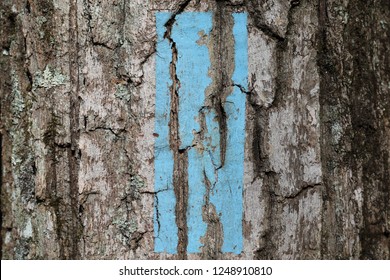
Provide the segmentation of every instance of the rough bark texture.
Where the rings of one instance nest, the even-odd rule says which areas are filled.
[[[327,258],[343,258],[347,257],[367,259],[390,258],[390,222],[389,217],[390,205],[390,141],[389,111],[390,105],[390,58],[388,47],[390,40],[390,2],[384,1],[323,1],[320,8],[321,31],[319,65],[321,72],[320,100],[322,123],[322,152],[323,180],[325,184],[323,221],[324,230],[322,239],[323,247],[323,256]]]
[[[74,0],[2,0],[0,4],[1,184],[1,255],[3,259],[257,259],[390,259],[390,82],[390,2],[386,0],[301,0],[213,1],[114,0],[106,1]],[[215,209],[207,209],[204,219],[208,224],[204,253],[187,255],[185,215],[187,193],[185,187],[177,187],[177,223],[181,231],[177,255],[154,253],[153,211],[155,202],[154,181],[154,119],[156,36],[154,12],[162,10],[178,13],[189,11],[211,11],[218,14],[247,11],[248,15],[248,85],[236,85],[247,95],[243,225],[244,251],[239,255],[221,253],[221,230]],[[229,16],[221,16],[218,23],[222,28],[213,30],[215,62],[224,71],[230,71],[229,57],[220,58],[218,49],[229,49]],[[177,153],[175,186],[185,185],[185,153]],[[222,75],[214,79],[221,92],[229,90]],[[221,99],[211,100],[217,112]],[[179,147],[173,131],[170,144]],[[223,128],[223,111],[218,117]]]

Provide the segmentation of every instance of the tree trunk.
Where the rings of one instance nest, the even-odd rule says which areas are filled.
[[[99,1],[79,0],[2,0],[0,4],[1,184],[1,255],[3,259],[390,259],[390,58],[388,47],[390,40],[390,5],[388,0],[359,1],[311,0],[204,1],[122,0]],[[180,127],[185,127],[179,110],[185,100],[185,82],[177,71],[191,59],[191,53],[184,55],[174,33],[188,30],[181,20],[190,12],[207,15],[211,18],[209,32],[199,32],[198,49],[206,50],[209,56],[195,64],[209,63],[205,103],[199,105],[199,132],[183,131],[201,141],[186,146]],[[208,113],[214,116],[217,144],[213,155],[219,158],[220,166],[202,169],[204,194],[200,193],[199,219],[204,229],[201,238],[192,241],[192,208],[191,169],[194,149],[203,155],[208,148],[198,143],[207,141]],[[166,186],[174,202],[166,201],[158,184],[158,161],[162,159],[157,144],[163,139],[159,129],[158,94],[162,72],[156,69],[164,56],[163,43],[169,48],[169,59],[162,69],[168,74],[170,104],[166,109],[168,135],[165,148],[173,157],[162,166],[172,164],[172,182]],[[221,180],[223,167],[233,165],[226,182],[242,186],[237,201],[223,197],[215,198],[211,173]],[[228,109],[229,95],[244,96],[245,124],[232,133],[229,121],[234,119]],[[171,252],[157,232],[169,225],[160,218],[172,216],[176,241]],[[229,155],[229,144],[241,129],[243,137],[242,154],[238,148],[233,162]],[[234,72],[242,65],[241,56],[247,61],[247,84],[236,82]],[[218,205],[226,199],[227,209],[237,203],[239,212],[227,217]],[[228,222],[238,230],[229,250]],[[235,51],[243,33],[248,47],[242,52]],[[237,31],[238,15],[245,15],[246,29]],[[166,23],[160,25],[158,14],[168,11]],[[191,241],[201,244],[193,250]],[[198,72],[189,72],[196,81]],[[242,221],[239,225],[233,224],[236,217]]]

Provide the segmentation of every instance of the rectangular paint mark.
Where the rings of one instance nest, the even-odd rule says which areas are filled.
[[[156,194],[155,199],[154,232],[157,233],[155,240],[155,251],[159,252],[176,253],[176,248],[178,240],[176,223],[175,218],[175,207],[176,201],[173,186],[173,154],[169,146],[169,130],[170,108],[170,86],[172,82],[170,78],[169,67],[172,57],[171,49],[168,41],[162,39],[165,31],[164,25],[171,15],[167,13],[158,13],[156,16],[156,21],[158,37],[158,42],[157,46],[158,52],[156,66],[156,97],[155,104],[156,108],[155,117],[156,121],[155,125],[158,136],[155,143],[155,190]]]
[[[222,166],[220,140],[220,127],[215,109],[208,106],[206,91],[212,83],[210,72],[211,71],[210,52],[207,41],[213,27],[213,14],[206,12],[188,12],[177,15],[171,31],[171,39],[175,42],[178,55],[176,66],[176,74],[180,84],[178,91],[179,99],[179,133],[181,144],[179,148],[188,152],[188,197],[187,218],[188,238],[187,253],[198,253],[204,245],[202,241],[206,234],[208,225],[205,220],[204,211],[206,202],[213,206],[221,224],[223,236],[222,252],[241,253],[243,240],[242,233],[243,201],[242,197],[244,164],[245,122],[245,110],[246,96],[237,87],[233,87],[223,104],[226,117],[227,133],[225,159]],[[165,24],[172,14],[165,12],[157,12],[156,17],[157,33],[158,37],[156,63],[156,115],[155,132],[157,136],[155,144],[155,211],[154,216],[155,252],[177,253],[178,229],[176,224],[175,209],[176,200],[173,183],[174,162],[173,153],[170,146],[170,131],[171,87],[173,82],[171,78],[170,69],[172,58],[172,50],[169,40],[163,36],[166,31]],[[247,17],[245,13],[234,13],[233,17],[234,21],[233,33],[234,41],[234,69],[232,83],[247,86],[248,67],[247,56]]]

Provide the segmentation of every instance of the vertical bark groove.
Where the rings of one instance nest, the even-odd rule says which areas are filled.
[[[225,163],[227,134],[227,118],[224,106],[226,98],[232,91],[232,83],[231,78],[234,67],[234,49],[229,43],[233,41],[232,26],[233,21],[231,13],[227,10],[225,1],[217,1],[217,7],[213,17],[212,44],[214,45],[213,50],[213,62],[218,65],[212,65],[215,77],[212,78],[215,84],[214,91],[211,96],[211,102],[217,115],[217,120],[219,125],[220,141],[220,148],[221,168]]]
[[[180,149],[181,143],[179,132],[179,121],[178,117],[179,111],[179,97],[180,81],[178,78],[176,71],[176,67],[178,56],[178,52],[176,44],[171,36],[173,26],[175,22],[175,16],[183,11],[190,1],[185,1],[179,7],[178,11],[172,15],[165,25],[166,29],[164,36],[170,43],[172,52],[172,60],[170,66],[170,73],[172,84],[170,89],[171,93],[171,102],[169,128],[170,137],[169,141],[171,150],[173,153],[174,164],[173,175],[173,183],[176,200],[175,215],[176,213],[176,222],[178,229],[178,241],[177,250],[179,259],[187,259],[188,232],[187,225],[188,188],[188,157],[186,149],[182,150]]]
[[[70,96],[70,131],[71,145],[68,149],[67,154],[69,163],[70,193],[71,220],[70,225],[72,234],[69,249],[69,259],[76,259],[80,258],[80,253],[78,247],[80,240],[81,228],[80,219],[79,221],[78,184],[79,160],[81,155],[78,144],[80,135],[79,126],[79,112],[80,108],[79,91],[80,78],[79,67],[79,61],[78,10],[78,0],[72,0],[70,4],[69,25],[70,37],[69,48],[70,49],[69,56],[69,70],[71,91]]]

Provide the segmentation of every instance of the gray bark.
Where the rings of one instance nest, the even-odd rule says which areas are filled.
[[[0,2],[1,192],[1,253],[3,259],[334,259],[390,259],[390,61],[388,47],[390,40],[390,5],[388,0],[359,1],[309,0],[206,1],[118,0],[103,1],[75,0],[4,0]],[[182,243],[176,255],[154,253],[153,211],[154,195],[154,115],[156,36],[154,13],[160,9],[178,13],[185,11],[248,12],[248,40],[249,82],[247,95],[243,225],[244,249],[240,255],[221,253],[218,248],[222,237],[218,227],[204,237],[205,251],[199,254],[188,254]],[[184,193],[180,203],[184,205],[188,194]]]

